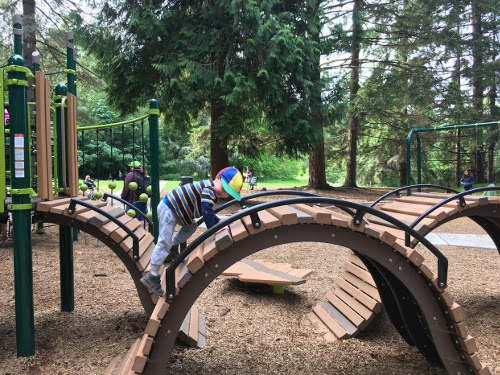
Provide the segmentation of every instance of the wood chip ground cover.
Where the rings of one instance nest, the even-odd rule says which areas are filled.
[[[187,348],[181,345],[175,346],[169,374],[417,374],[440,375],[446,372],[428,363],[416,349],[407,345],[397,333],[383,312],[360,337],[333,343],[323,343],[318,332],[304,317],[317,302],[322,302],[343,269],[350,250],[332,245],[299,243],[279,246],[259,252],[249,258],[291,263],[295,268],[310,268],[314,270],[304,284],[285,288],[285,295],[273,295],[267,286],[248,288],[233,277],[218,277],[197,301],[199,309],[207,318],[207,346],[202,349]],[[74,245],[75,295],[75,309],[72,313],[60,312],[58,226],[48,226],[44,235],[32,234],[36,346],[36,356],[19,359],[16,354],[16,330],[14,296],[13,245],[9,241],[0,251],[0,307],[0,374],[102,374],[115,355],[122,355],[143,332],[148,320],[142,308],[132,281],[124,266],[108,248],[91,236],[81,233]],[[500,258],[497,251],[462,247],[439,247],[450,261],[448,291],[465,310],[469,332],[476,340],[482,360],[495,374],[500,374]],[[325,196],[369,203],[384,193],[382,189],[338,189],[318,192]],[[438,228],[440,232],[485,234],[480,228],[468,219],[459,219]],[[258,201],[277,199],[266,197]]]

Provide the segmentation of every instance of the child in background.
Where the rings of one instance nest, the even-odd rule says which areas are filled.
[[[466,191],[471,190],[473,187],[474,182],[475,184],[475,179],[472,173],[467,169],[468,170],[465,170],[463,175],[460,181],[461,185],[463,186],[463,190]]]
[[[220,221],[214,212],[213,207],[219,198],[226,198],[230,195],[237,200],[241,200],[240,192],[243,184],[243,176],[235,167],[227,167],[219,172],[214,180],[210,179],[177,187],[161,200],[157,209],[159,228],[158,241],[152,255],[150,272],[140,280],[150,291],[162,296],[164,292],[161,287],[159,270],[164,261],[169,257],[177,255],[176,247],[187,240],[197,229],[197,224],[194,220],[200,217],[204,218],[207,230]],[[176,224],[182,225],[180,229],[172,239]]]

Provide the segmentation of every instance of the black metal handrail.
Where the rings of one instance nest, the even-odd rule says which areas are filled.
[[[412,229],[413,228],[431,213],[443,206],[447,203],[456,199],[457,199],[461,207],[465,207],[465,196],[486,191],[500,191],[500,187],[494,186],[487,186],[489,187],[484,187],[473,189],[467,191],[461,192],[445,199],[433,206],[428,209],[424,212],[416,219],[409,225]],[[405,238],[405,242],[406,246],[409,246],[409,236],[406,232]]]
[[[272,191],[264,191],[242,196],[240,201],[233,199],[229,201],[214,209],[214,213],[220,212],[220,211],[237,203],[239,203],[242,209],[247,208],[245,202],[250,200],[256,198],[263,196],[280,195],[289,195],[312,196],[321,196],[313,193],[290,190],[286,190],[278,191],[274,190]],[[197,220],[197,226],[201,225],[204,221],[203,217]]]
[[[105,192],[103,196],[103,200],[107,200],[105,199],[110,198],[113,200],[116,200],[124,204],[128,207],[132,209],[141,216],[144,220],[144,221],[148,223],[148,232],[153,233],[154,224],[153,221],[148,218],[147,215],[131,203],[119,197],[106,192]]]
[[[456,194],[460,192],[456,190],[455,189],[439,185],[431,184],[418,184],[416,185],[411,185],[403,187],[398,188],[387,193],[378,198],[369,205],[369,207],[374,207],[374,206],[385,198],[393,194],[395,194],[397,198],[401,197],[400,191],[406,190],[410,190],[416,188],[425,188],[423,187],[435,188],[444,190],[448,193],[452,192]]]
[[[260,211],[270,208],[284,205],[304,203],[307,204],[316,204],[321,203],[333,205],[338,207],[343,206],[356,210],[356,214],[361,218],[363,214],[358,215],[358,213],[369,213],[389,222],[398,227],[418,240],[432,252],[438,259],[438,285],[443,288],[447,286],[447,280],[448,260],[434,245],[412,228],[389,215],[372,207],[368,207],[358,203],[331,198],[319,197],[312,197],[292,198],[263,203],[239,212],[219,222],[199,236],[188,246],[181,253],[178,258],[173,261],[168,268],[166,274],[166,299],[171,302],[175,297],[175,270],[192,251],[210,236],[229,224],[246,216],[258,213]],[[362,222],[354,220],[355,225],[359,225]]]
[[[104,216],[109,219],[116,224],[128,234],[133,240],[133,246],[132,253],[134,261],[137,261],[139,258],[139,240],[136,234],[129,228],[115,217],[111,215],[107,212],[96,206],[86,201],[81,200],[76,198],[71,198],[70,204],[67,210],[68,214],[70,215],[74,213],[77,204],[81,205],[90,209]]]

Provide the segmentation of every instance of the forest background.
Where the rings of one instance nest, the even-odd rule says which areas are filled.
[[[146,114],[150,98],[158,99],[160,110],[160,178],[177,181],[185,174],[201,180],[230,164],[244,171],[248,164],[259,178],[287,179],[308,174],[310,187],[325,189],[337,181],[347,187],[364,186],[406,186],[406,139],[410,129],[487,122],[500,120],[497,95],[500,80],[498,0],[458,0],[322,1],[318,0],[260,1],[237,0],[217,1],[98,0],[94,1],[27,0],[19,1],[0,0],[0,60],[6,63],[13,50],[12,15],[23,14],[23,54],[28,67],[32,67],[31,53],[36,49],[41,54],[41,70],[48,74],[54,87],[65,80],[66,32],[72,30],[78,51],[78,126],[113,123]],[[493,127],[422,133],[423,182],[456,187],[464,168],[471,168],[479,183],[497,182],[500,178],[500,128]],[[118,171],[125,171],[141,138],[130,127],[124,130],[124,136],[89,132],[80,144],[80,177],[90,174],[96,178],[118,177]],[[147,129],[145,125],[145,149],[149,148]]]

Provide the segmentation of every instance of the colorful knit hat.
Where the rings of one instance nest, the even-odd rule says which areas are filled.
[[[243,177],[239,170],[233,167],[227,167],[220,171],[217,175],[221,179],[222,185],[225,191],[230,195],[237,200],[241,200],[240,192],[242,188],[243,184]]]

